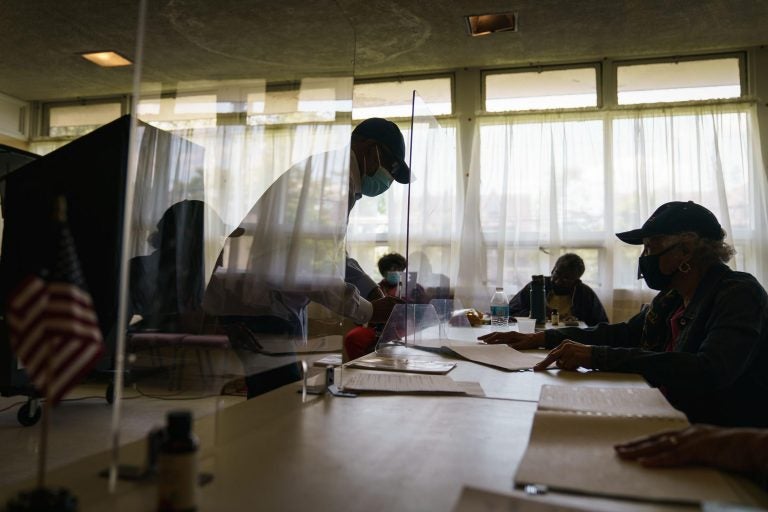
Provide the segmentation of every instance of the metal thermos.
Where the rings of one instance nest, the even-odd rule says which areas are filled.
[[[544,275],[533,275],[532,278],[530,290],[530,304],[531,318],[535,318],[537,324],[544,325],[546,322],[546,297]]]

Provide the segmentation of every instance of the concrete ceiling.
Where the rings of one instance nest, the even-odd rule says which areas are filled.
[[[714,52],[758,46],[768,42],[768,0],[334,0],[148,0],[144,53],[143,80],[163,83],[163,88],[172,89],[176,83],[198,80],[265,79],[272,81],[291,81],[307,76],[336,74],[360,77],[429,73],[466,67],[479,68],[588,61],[605,58],[646,57]],[[101,96],[131,91],[133,67],[104,69],[82,60],[77,54],[83,51],[113,49],[135,60],[138,11],[136,0],[21,0],[4,2],[0,25],[0,92],[26,101]],[[519,31],[474,38],[466,35],[464,15],[509,11],[519,12]]]

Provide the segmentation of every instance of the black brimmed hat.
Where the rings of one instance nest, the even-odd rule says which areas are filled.
[[[396,124],[383,118],[370,118],[363,121],[355,127],[352,133],[353,136],[373,140],[385,146],[397,162],[398,166],[396,170],[392,173],[394,179],[400,183],[407,184],[410,180],[411,173],[409,166],[404,162],[405,152],[405,147],[403,135]]]
[[[703,238],[714,240],[723,240],[724,233],[720,224],[712,212],[706,208],[691,201],[684,202],[676,201],[666,203],[660,206],[642,226],[641,228],[616,234],[619,239],[629,244],[642,245],[644,238],[662,235],[672,235],[685,232],[694,232]]]

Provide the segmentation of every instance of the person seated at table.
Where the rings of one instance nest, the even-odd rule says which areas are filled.
[[[398,286],[400,283],[400,274],[406,270],[407,263],[405,257],[398,253],[393,252],[385,255],[380,258],[377,263],[378,269],[383,278],[378,285],[387,296],[398,297]],[[429,303],[429,298],[424,289],[419,283],[408,283],[414,287],[408,290],[408,295],[407,302],[424,304]]]
[[[153,250],[150,254],[134,257],[129,261],[130,273],[129,285],[131,313],[140,316],[142,320],[131,326],[132,330],[138,331],[150,329],[171,332],[194,332],[201,328],[204,317],[202,303],[206,279],[204,267],[204,223],[207,215],[221,232],[227,229],[220,217],[201,200],[184,200],[173,204],[162,215],[146,241]],[[242,229],[236,229],[227,236],[234,238],[242,235]]]
[[[616,234],[625,243],[644,246],[639,262],[638,274],[649,287],[659,291],[651,305],[624,323],[602,324],[587,329],[569,328],[526,335],[514,332],[489,334],[479,337],[487,343],[506,343],[517,349],[528,349],[542,346],[555,349],[534,369],[543,370],[554,362],[560,368],[570,370],[583,368],[617,372],[640,373],[652,386],[658,386],[672,405],[686,413],[690,421],[730,426],[768,426],[768,297],[764,288],[751,274],[732,270],[725,264],[735,252],[724,240],[725,234],[713,213],[692,201],[667,203],[659,207],[641,228]]]
[[[647,467],[664,468],[694,465],[711,467],[722,470],[744,474],[756,480],[765,487],[768,482],[768,430],[751,428],[726,428],[708,425],[699,424],[683,429],[666,431],[615,445],[614,449],[619,457],[626,460],[634,460]]]
[[[585,271],[585,264],[581,257],[573,253],[566,253],[558,258],[552,271],[551,277],[545,277],[545,289],[547,304],[547,318],[553,310],[558,310],[560,321],[582,321],[591,326],[601,323],[608,323],[608,318],[604,308],[599,298],[591,288],[580,280]],[[526,317],[530,316],[530,296],[531,282],[524,287],[510,300],[510,316],[517,316]]]
[[[343,339],[343,349],[345,360],[356,359],[374,351],[383,326],[383,324],[368,326],[356,326],[346,333]],[[406,270],[407,264],[405,257],[398,253],[394,252],[382,256],[377,263],[378,269],[383,278],[378,284],[385,294],[392,297],[398,297],[400,281],[400,274]],[[420,284],[416,283],[408,291],[407,303],[426,304],[430,303],[430,297]]]
[[[449,277],[441,273],[433,272],[433,268],[430,260],[425,251],[412,251],[408,257],[409,265],[409,269],[418,273],[418,281],[424,288],[430,299],[453,299],[453,295],[450,288],[450,281]]]

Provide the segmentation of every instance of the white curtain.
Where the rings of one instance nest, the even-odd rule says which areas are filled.
[[[515,293],[537,273],[549,274],[557,257],[564,252],[576,252],[584,258],[587,270],[582,279],[598,293],[612,321],[625,320],[653,295],[635,276],[640,248],[620,243],[613,233],[639,227],[660,204],[674,200],[693,200],[714,211],[727,233],[727,241],[735,245],[739,255],[732,261],[732,267],[752,273],[765,284],[767,276],[765,262],[768,253],[766,242],[766,178],[761,160],[755,106],[748,103],[660,109],[638,109],[609,112],[559,113],[486,118],[480,120],[475,138],[461,238],[462,250],[457,293],[462,300],[482,308],[487,307],[493,287],[502,285],[509,294]]]

